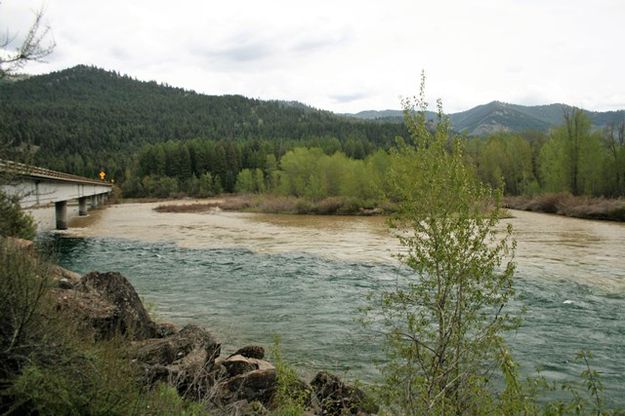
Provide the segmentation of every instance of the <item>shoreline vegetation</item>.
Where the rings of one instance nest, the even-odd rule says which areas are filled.
[[[318,215],[347,215],[362,216],[389,215],[395,212],[397,208],[395,204],[389,202],[379,206],[375,204],[365,204],[352,198],[342,197],[331,197],[316,201],[311,201],[304,198],[266,194],[229,194],[205,200],[193,200],[188,203],[167,203],[173,200],[149,198],[128,200],[134,202],[163,202],[153,209],[162,213],[199,213],[219,209],[226,211],[234,211],[279,214]],[[610,199],[576,196],[566,193],[549,193],[532,196],[509,196],[503,198],[503,207],[509,209],[560,215],[574,218],[606,221],[625,222],[625,198]]]
[[[0,340],[0,414],[27,414],[194,415],[219,416],[252,415],[303,415],[304,408],[311,414],[334,416],[349,414],[369,415],[378,413],[379,408],[363,390],[326,371],[321,371],[309,382],[302,380],[282,358],[277,340],[267,355],[261,345],[247,345],[229,354],[223,351],[217,335],[202,327],[190,324],[180,327],[172,323],[153,320],[131,283],[121,274],[114,272],[91,272],[82,276],[57,265],[38,254],[33,241],[0,237],[0,259],[4,266],[0,273],[0,292],[3,296],[1,332],[4,336]]]
[[[372,204],[368,204],[354,198],[344,197],[330,197],[315,201],[299,197],[264,194],[236,194],[232,195],[223,195],[209,200],[185,203],[164,203],[154,208],[156,212],[171,213],[199,213],[218,209],[226,211],[235,211],[265,213],[286,214],[324,215],[343,215],[368,216],[389,214],[395,211],[395,206],[390,203],[379,206]]]
[[[617,198],[613,199],[597,197],[578,196],[574,196],[568,193],[548,193],[546,194],[531,196],[513,196],[505,197],[503,202],[504,208],[542,213],[555,214],[570,217],[584,219],[625,222],[625,198]]]

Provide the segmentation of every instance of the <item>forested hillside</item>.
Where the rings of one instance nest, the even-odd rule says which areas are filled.
[[[8,143],[22,155],[30,155],[30,163],[94,178],[101,168],[122,185],[126,196],[206,196],[226,192],[268,192],[316,200],[339,196],[352,198],[363,206],[376,206],[385,203],[390,150],[398,137],[408,138],[404,124],[379,120],[361,120],[311,108],[296,102],[263,101],[237,96],[210,96],[151,82],[142,82],[120,74],[92,67],[79,66],[58,72],[0,84],[0,143]],[[466,144],[466,159],[485,183],[503,187],[507,195],[534,194],[545,192],[569,192],[575,195],[625,196],[625,112],[593,113],[559,105],[528,107],[494,102],[449,116],[457,131],[481,133],[482,137],[470,137]],[[434,114],[427,112],[428,126],[435,127]],[[393,112],[383,112],[384,119],[393,119]],[[518,134],[504,133],[500,130],[520,130]],[[374,119],[375,112],[362,115]]]
[[[123,180],[127,168],[131,167],[135,155],[144,145],[161,143],[172,140],[203,139],[219,142],[220,151],[227,152],[228,146],[236,146],[230,153],[249,153],[245,146],[256,149],[261,147],[279,157],[296,144],[331,147],[345,152],[354,158],[363,158],[377,147],[388,147],[397,135],[405,135],[404,127],[396,124],[378,123],[347,119],[297,103],[250,99],[242,96],[209,96],[152,82],[143,82],[121,74],[87,66],[79,66],[65,70],[0,85],[0,140],[22,149],[31,146],[34,152],[34,163],[50,168],[92,177],[102,167],[109,173],[109,177]],[[240,168],[241,160],[233,168]]]

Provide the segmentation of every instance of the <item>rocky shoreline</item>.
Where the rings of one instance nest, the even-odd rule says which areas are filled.
[[[226,415],[257,415],[268,414],[279,405],[278,391],[281,382],[279,372],[274,364],[267,360],[264,347],[255,345],[245,346],[226,356],[222,356],[221,345],[216,337],[207,330],[195,325],[187,325],[181,328],[171,323],[157,323],[152,320],[130,282],[121,274],[113,272],[104,273],[92,272],[82,276],[57,266],[52,271],[53,286],[50,290],[56,309],[64,316],[78,323],[78,327],[93,334],[96,340],[106,341],[121,336],[130,340],[130,347],[124,353],[128,360],[143,369],[142,384],[149,388],[165,383],[175,388],[183,398],[200,402],[211,411]],[[378,409],[360,388],[344,383],[339,377],[327,372],[319,372],[310,383],[295,379],[295,387],[301,400],[309,415],[365,415],[377,413]]]

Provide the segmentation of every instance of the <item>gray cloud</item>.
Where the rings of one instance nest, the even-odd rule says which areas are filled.
[[[330,98],[334,101],[340,103],[347,103],[364,99],[369,97],[370,95],[366,93],[362,92],[356,92],[352,93],[342,94],[331,95]]]
[[[564,102],[593,109],[622,108],[625,92],[621,85],[625,55],[617,53],[625,36],[625,26],[621,22],[625,9],[624,0],[596,0],[597,5],[590,8],[584,0],[511,0],[466,2],[461,0],[422,3],[408,0],[389,0],[385,2],[320,0],[311,2],[237,0],[229,2],[210,2],[191,0],[175,3],[165,0],[82,2],[70,0],[46,0],[46,19],[55,34],[57,48],[46,64],[33,63],[24,68],[29,73],[44,73],[83,63],[120,71],[142,79],[151,79],[207,93],[237,93],[253,97],[295,100],[339,112],[354,112],[367,109],[398,108],[400,95],[410,95],[416,89],[419,72],[424,68],[428,75],[427,92],[432,98],[443,97],[447,110],[456,111],[494,100],[532,104]],[[43,0],[0,0],[0,31],[25,33],[32,19],[32,11],[40,8]]]
[[[340,34],[332,34],[324,36],[317,34],[297,40],[290,46],[289,50],[298,53],[312,53],[325,50],[326,49],[340,47],[349,41],[349,36],[344,33]]]
[[[252,61],[256,61],[268,59],[275,53],[275,49],[270,44],[257,42],[259,43],[250,43],[238,45],[233,45],[230,47],[222,49],[217,49],[195,50],[194,52],[199,54],[204,57],[211,60],[223,61],[231,63],[248,63]]]

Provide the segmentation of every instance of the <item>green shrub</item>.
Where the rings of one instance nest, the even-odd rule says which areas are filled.
[[[280,351],[279,338],[276,338],[272,350],[272,356],[277,375],[277,388],[274,402],[276,409],[272,414],[276,416],[300,416],[304,415],[307,401],[309,402],[311,393],[308,387],[300,381],[294,369],[285,362]]]
[[[18,370],[31,355],[41,348],[45,351],[48,341],[44,325],[44,316],[48,309],[44,297],[47,285],[48,267],[46,263],[33,256],[29,255],[12,240],[0,237],[0,300],[0,365],[0,379],[4,379]]]
[[[21,209],[17,198],[8,195],[1,191],[0,192],[0,236],[9,237],[16,237],[26,239],[34,239],[36,232],[36,227],[32,217]]]
[[[204,413],[200,405],[187,402],[178,396],[174,389],[165,386],[149,392],[141,382],[141,369],[127,359],[125,353],[130,347],[130,339],[120,336],[105,342],[94,342],[94,337],[88,332],[78,330],[78,325],[56,310],[51,298],[57,294],[49,289],[50,265],[31,252],[17,246],[14,241],[0,238],[0,325],[0,414],[26,415],[30,414],[43,415],[168,415],[172,414],[195,415]]]

